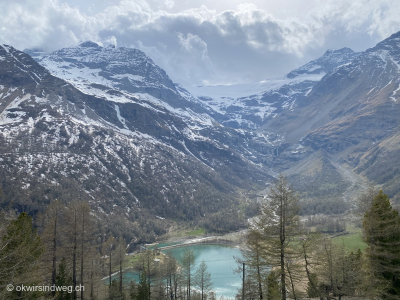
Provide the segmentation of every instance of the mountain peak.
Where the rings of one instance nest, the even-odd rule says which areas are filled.
[[[396,52],[398,56],[398,50],[400,47],[400,31],[398,32],[393,34],[389,37],[379,43],[374,47],[367,50],[366,52],[373,52],[377,50],[387,50],[390,52]]]
[[[343,48],[335,50],[329,49],[324,53],[323,57],[327,56],[336,55],[351,54],[356,53],[353,50],[347,47],[343,47]]]
[[[287,74],[287,78],[293,78],[302,74],[316,74],[327,73],[339,66],[347,63],[351,61],[360,54],[355,52],[352,49],[345,47],[337,50],[328,49],[324,54],[324,55],[306,64],[301,67],[294,70]]]
[[[8,54],[11,50],[11,53],[14,49],[15,50],[12,46],[5,44],[0,44],[0,48],[1,46]]]
[[[97,44],[97,43],[90,41],[86,41],[82,43],[78,46],[81,47],[91,48],[95,48],[102,47]]]
[[[397,32],[391,35],[388,39],[396,39],[400,38],[400,31]]]

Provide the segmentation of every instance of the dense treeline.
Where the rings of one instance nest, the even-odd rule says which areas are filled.
[[[64,203],[68,203],[73,199],[85,198],[91,200],[91,206],[96,208],[95,215],[102,220],[98,223],[108,235],[118,236],[122,235],[133,251],[133,245],[154,242],[158,236],[165,234],[170,225],[169,220],[174,220],[195,226],[205,227],[210,232],[222,233],[245,228],[246,224],[245,219],[249,216],[247,211],[238,212],[236,208],[238,204],[232,197],[228,202],[222,193],[211,193],[205,188],[201,186],[183,201],[179,200],[173,190],[166,192],[165,196],[172,202],[178,203],[173,205],[174,213],[168,212],[163,206],[168,202],[157,200],[154,196],[150,202],[149,197],[138,193],[141,198],[141,202],[121,202],[123,197],[119,198],[102,192],[98,199],[81,191],[86,189],[92,190],[90,179],[85,184],[90,184],[84,188],[80,182],[72,178],[67,178],[59,175],[56,170],[43,168],[43,173],[49,171],[56,178],[57,183],[43,176],[39,178],[34,177],[27,171],[16,169],[14,165],[15,159],[11,157],[10,160],[4,160],[0,169],[0,187],[3,191],[4,198],[0,204],[0,208],[8,208],[20,212],[26,212],[36,220],[36,215],[42,214],[54,199],[58,199]],[[118,216],[110,219],[109,215]],[[155,216],[164,217],[160,219]]]
[[[49,203],[45,211],[36,215],[34,220],[26,213],[17,214],[15,210],[1,209],[0,217],[0,299],[156,299],[214,299],[211,277],[204,262],[196,266],[193,252],[188,249],[178,261],[171,255],[162,255],[155,249],[127,256],[130,246],[129,235],[124,235],[124,227],[119,227],[118,220],[114,220],[114,230],[121,233],[117,236],[107,229],[86,201],[78,200],[71,201],[67,204],[58,199]],[[320,216],[311,216],[301,222],[299,200],[282,175],[269,191],[257,217],[253,218],[246,237],[247,248],[243,250],[243,259],[238,260],[240,273],[246,274],[237,297],[241,299],[298,299],[302,298],[339,299],[350,296],[362,299],[400,299],[400,215],[391,205],[390,200],[382,191],[378,193],[371,190],[359,199],[358,206],[363,218],[362,226],[364,239],[368,246],[365,252],[351,252],[342,244],[333,243],[328,234],[344,232],[346,225],[343,219]],[[208,216],[215,228],[221,232],[235,230],[228,224],[237,220],[244,223],[247,214],[254,211],[253,206],[248,213],[244,208],[234,210],[228,209],[223,213]],[[57,287],[68,286],[72,290],[37,290],[33,291],[7,290],[9,284],[15,286],[44,286]],[[128,266],[137,271],[138,279],[127,280],[123,275]],[[229,222],[219,223],[217,217],[228,218]],[[5,194],[0,189],[0,201],[5,201]],[[314,227],[312,231],[303,229]]]
[[[282,175],[268,194],[258,217],[254,219],[246,237],[247,249],[243,250],[243,260],[239,260],[239,272],[246,271],[245,282],[237,295],[237,299],[260,299],[276,300],[309,298],[330,299],[343,299],[343,297],[352,297],[360,299],[400,299],[400,215],[391,205],[389,198],[381,191],[377,194],[372,189],[358,200],[359,211],[363,214],[363,237],[368,246],[365,252],[351,252],[342,244],[333,243],[328,233],[342,232],[345,228],[345,222],[338,218],[332,219],[322,216],[309,217],[304,223],[299,220],[299,201]],[[304,224],[314,227],[313,231],[304,231]]]
[[[78,127],[65,120],[61,124],[39,120],[31,130],[22,130],[9,135],[0,134],[0,186],[7,196],[7,203],[20,212],[25,211],[33,217],[39,212],[43,211],[52,200],[58,198],[66,203],[83,195],[91,198],[99,212],[116,215],[127,220],[128,231],[132,233],[131,226],[140,222],[140,230],[130,235],[132,240],[138,239],[142,242],[153,242],[156,236],[168,226],[151,221],[156,216],[183,222],[196,222],[207,223],[213,214],[224,211],[227,206],[236,207],[239,203],[236,186],[246,188],[254,174],[249,174],[245,165],[237,162],[235,172],[211,172],[205,164],[191,158],[174,158],[174,154],[159,146],[143,145],[134,140],[119,136],[113,131],[102,128]],[[227,154],[220,149],[212,147],[206,151],[213,151],[225,161]],[[244,227],[244,223],[221,224],[229,230],[236,225],[237,229]],[[133,152],[132,144],[141,149]],[[207,224],[211,231],[215,226]],[[225,179],[217,174],[225,174]],[[126,209],[132,210],[126,215]]]
[[[56,200],[50,204],[45,212],[37,216],[37,228],[28,213],[22,213],[17,216],[14,212],[0,211],[0,299],[147,299],[206,299],[209,295],[213,300],[211,277],[204,262],[195,267],[193,251],[187,250],[178,262],[172,255],[160,255],[157,250],[148,250],[142,253],[136,253],[134,262],[127,263],[133,255],[127,255],[128,246],[122,236],[118,238],[108,235],[98,226],[95,215],[85,201],[72,201],[66,206],[61,201]],[[138,281],[125,282],[123,274],[127,265],[133,266],[140,275]],[[38,289],[34,291],[19,290],[15,287],[40,287],[47,286],[48,290]],[[67,287],[67,290],[57,290],[56,287]],[[15,288],[11,292],[8,288],[10,284]]]
[[[305,222],[304,223],[304,224],[306,228],[315,227],[315,231],[317,232],[326,233],[331,233],[329,234],[344,232],[346,228],[346,223],[343,219],[336,217],[332,217],[323,215],[319,215],[317,216],[309,216]]]

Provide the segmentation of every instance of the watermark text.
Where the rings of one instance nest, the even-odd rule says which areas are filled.
[[[9,283],[6,287],[7,291],[11,291],[15,290],[19,292],[65,292],[72,293],[75,289],[76,292],[80,292],[85,290],[84,286],[80,285],[77,285],[74,290],[74,286],[67,286],[45,285],[25,285],[23,284],[15,286]]]

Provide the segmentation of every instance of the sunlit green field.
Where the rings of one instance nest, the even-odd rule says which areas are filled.
[[[187,235],[190,236],[204,235],[206,231],[205,228],[198,228],[200,229],[193,230],[189,232],[186,232]]]
[[[359,249],[363,252],[367,246],[367,245],[362,239],[362,235],[361,228],[357,228],[351,225],[348,225],[346,229],[349,233],[348,235],[337,236],[337,237],[332,238],[332,242],[335,244],[344,244],[345,247],[350,250],[355,252]]]

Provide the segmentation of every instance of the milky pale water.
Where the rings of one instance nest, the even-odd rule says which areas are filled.
[[[186,249],[190,249],[194,252],[195,260],[195,265],[194,269],[195,271],[203,259],[206,262],[208,271],[211,275],[211,280],[213,284],[212,288],[214,292],[216,292],[217,297],[224,296],[225,299],[233,299],[241,286],[241,275],[238,273],[234,273],[234,270],[238,268],[238,266],[233,257],[243,258],[239,249],[222,245],[193,245],[191,246],[187,246],[170,249],[162,252],[166,254],[170,253],[179,261]],[[133,279],[137,280],[137,272],[128,272],[124,274],[125,280]]]
[[[241,277],[239,273],[234,273],[234,270],[238,268],[238,266],[234,259],[234,256],[242,258],[239,248],[228,247],[221,245],[192,245],[194,246],[189,246],[174,248],[169,250],[174,257],[179,260],[186,249],[193,250],[195,258],[195,268],[196,270],[203,259],[206,263],[208,272],[211,274],[211,278],[213,285],[213,289],[216,293],[218,298],[223,295],[226,298],[234,298],[238,290],[241,286]]]

